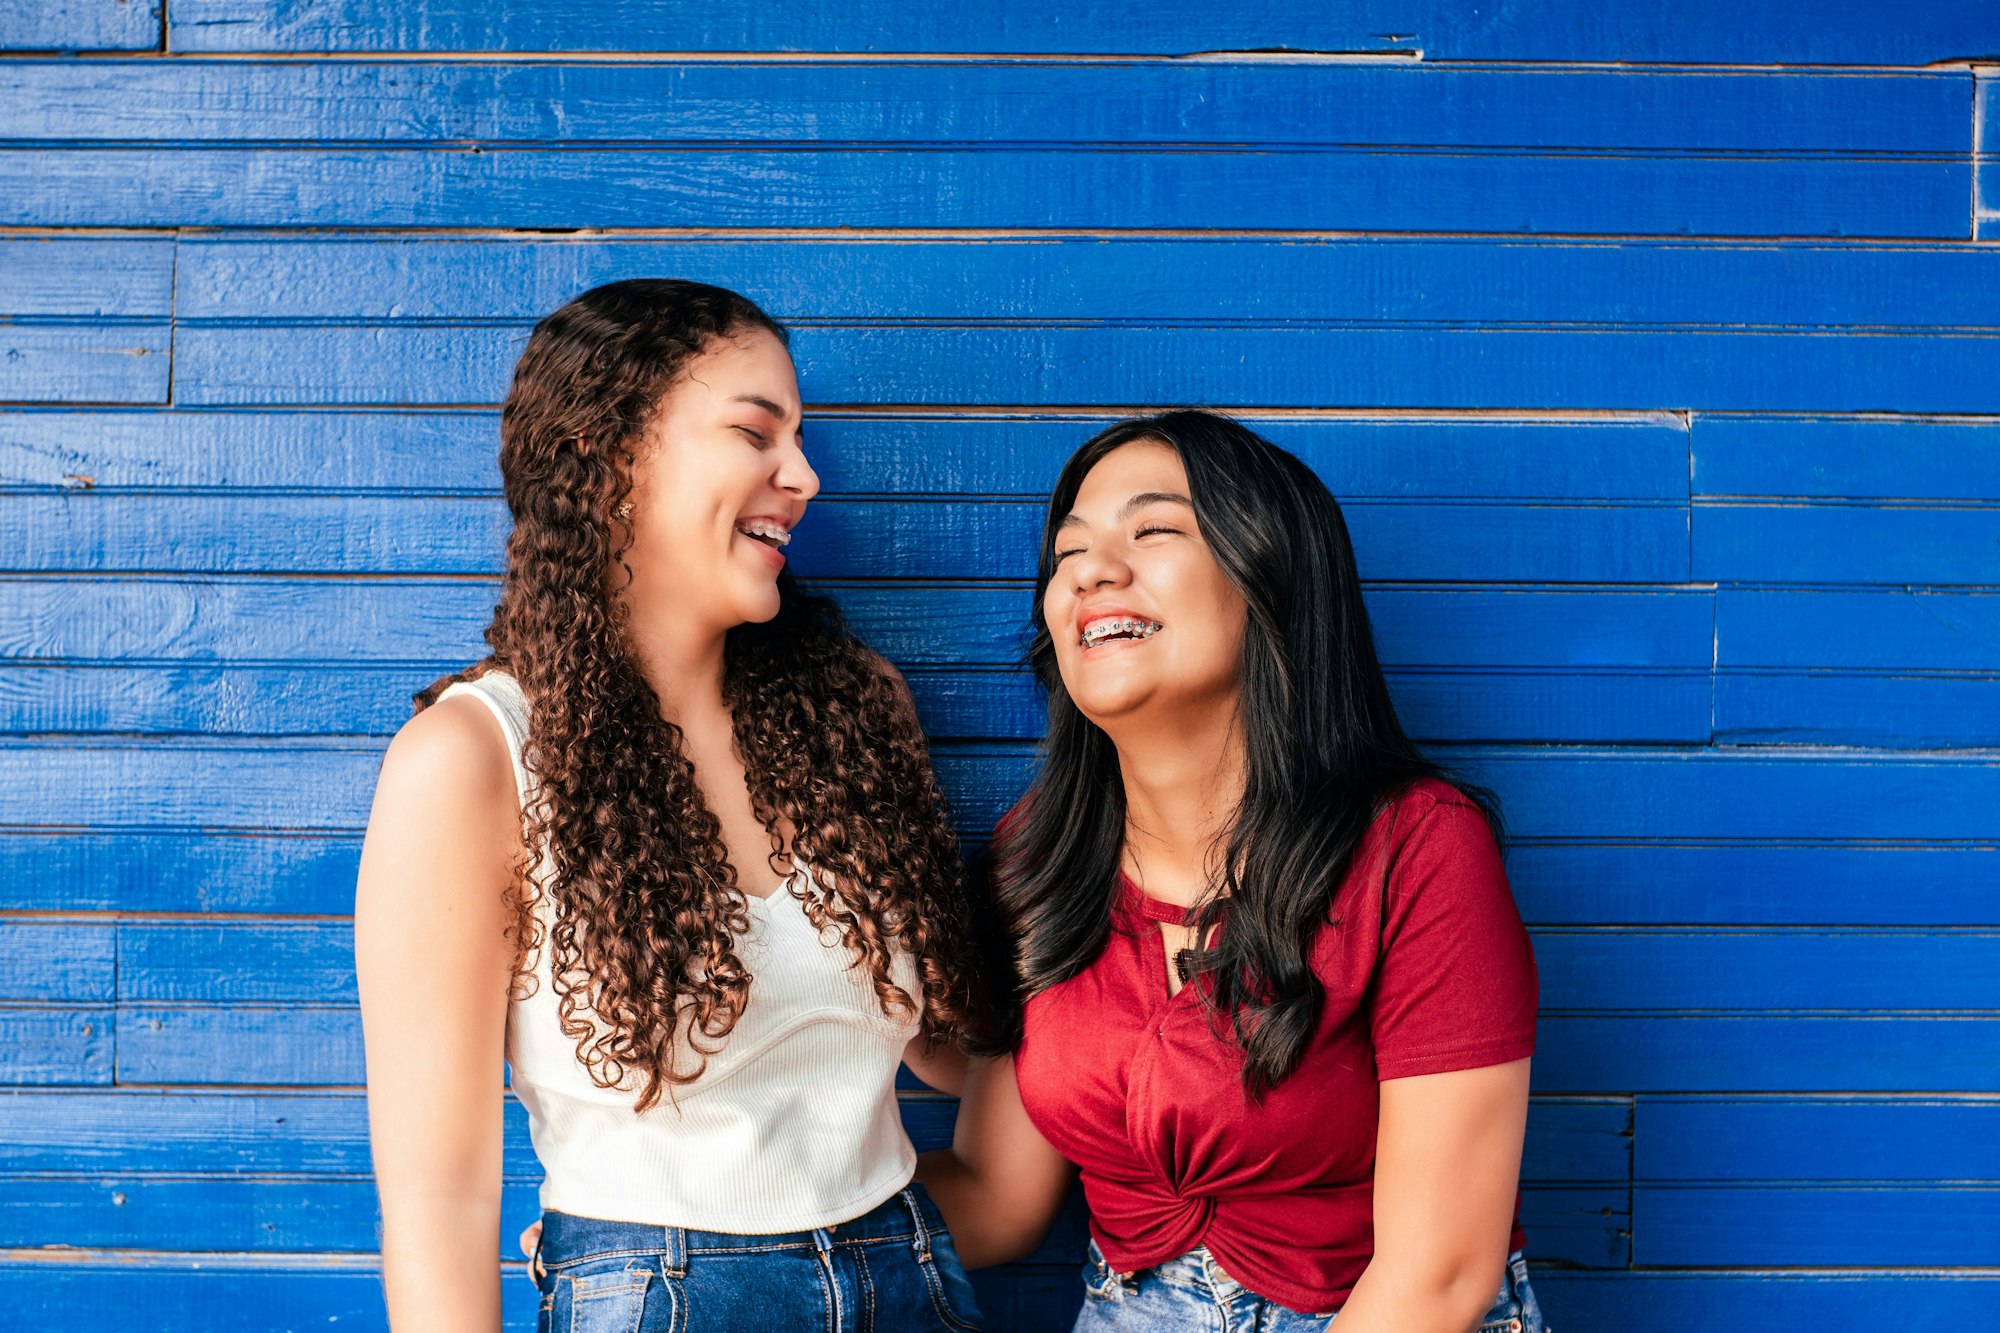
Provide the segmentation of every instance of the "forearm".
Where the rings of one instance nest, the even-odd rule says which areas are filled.
[[[1377,1253],[1339,1314],[1340,1333],[1468,1333],[1491,1307],[1504,1275],[1504,1257],[1427,1255],[1400,1262]]]
[[[384,1283],[391,1328],[396,1333],[493,1333],[501,1326],[500,1275],[498,1252],[499,1197],[468,1199],[462,1195],[456,1198],[409,1198],[385,1203],[382,1242]]]
[[[969,1269],[989,1267],[1025,1258],[1041,1244],[1049,1225],[1048,1210],[1035,1201],[1030,1207],[1008,1199],[1008,1192],[984,1178],[977,1169],[948,1149],[921,1154],[916,1175],[943,1213],[961,1261]]]

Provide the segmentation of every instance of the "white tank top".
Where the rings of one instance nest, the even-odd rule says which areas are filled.
[[[810,868],[795,863],[794,874],[766,898],[749,897],[751,929],[735,943],[753,982],[740,1020],[699,1077],[644,1113],[635,1112],[637,1078],[614,1090],[595,1084],[560,1028],[546,947],[532,961],[534,991],[510,1004],[506,1041],[513,1090],[528,1111],[532,1142],[545,1174],[539,1197],[543,1208],[598,1219],[746,1234],[770,1234],[826,1226],[861,1215],[899,1191],[912,1177],[916,1156],[901,1123],[893,1083],[906,1046],[919,1029],[916,1016],[885,1016],[866,974],[835,931],[816,931],[793,890],[815,891]],[[529,800],[533,781],[522,760],[529,724],[525,695],[510,674],[490,672],[476,680],[454,683],[439,698],[471,695],[491,709],[506,738],[521,799]],[[899,953],[891,978],[921,1004],[913,961]],[[536,908],[545,932],[554,912],[545,891]]]

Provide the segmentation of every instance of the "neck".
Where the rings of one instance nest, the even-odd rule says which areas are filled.
[[[725,633],[691,625],[677,617],[648,613],[635,606],[630,616],[628,632],[634,658],[660,701],[666,719],[681,724],[687,715],[722,707],[722,688],[725,659]]]
[[[1242,799],[1245,777],[1245,754],[1235,699],[1201,717],[1173,719],[1172,724],[1122,727],[1110,733],[1119,757],[1126,808],[1125,862],[1151,896],[1188,906],[1204,895],[1214,878],[1221,841]]]

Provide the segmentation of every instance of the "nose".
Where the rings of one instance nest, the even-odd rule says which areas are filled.
[[[1070,557],[1064,571],[1074,591],[1081,595],[1100,588],[1121,585],[1129,577],[1129,568],[1123,558],[1122,549],[1114,539],[1096,541],[1089,547]]]
[[[817,494],[820,486],[819,478],[807,459],[800,444],[793,444],[786,451],[779,464],[776,480],[778,486],[802,502],[809,501]]]

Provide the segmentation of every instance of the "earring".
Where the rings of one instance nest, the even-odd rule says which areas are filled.
[[[633,512],[633,504],[628,500],[617,505],[612,512],[613,516],[621,520],[626,520],[630,518]]]

